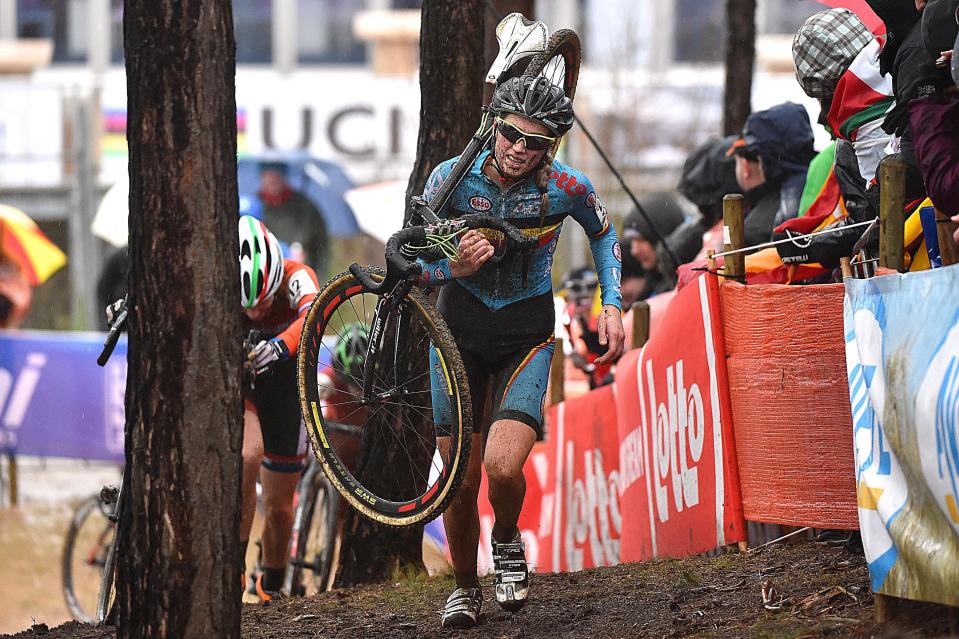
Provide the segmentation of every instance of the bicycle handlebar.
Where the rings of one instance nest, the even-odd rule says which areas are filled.
[[[386,276],[380,283],[376,283],[356,262],[350,266],[349,270],[369,292],[376,294],[392,289],[398,282],[418,277],[422,271],[420,263],[408,260],[400,251],[405,244],[425,242],[429,226],[412,226],[401,230],[390,237],[386,244],[385,255],[387,266]],[[517,251],[531,251],[536,245],[537,239],[526,236],[516,227],[500,218],[483,214],[473,214],[450,222],[471,230],[485,228],[502,232],[506,239],[505,251],[500,255],[494,255],[489,262],[496,266]]]
[[[125,327],[128,315],[128,307],[125,302],[121,311],[118,313],[111,324],[108,334],[101,352],[97,359],[98,366],[105,366],[107,362],[110,358],[121,335]]]

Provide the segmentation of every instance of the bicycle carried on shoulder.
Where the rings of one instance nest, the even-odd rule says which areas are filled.
[[[465,370],[449,329],[425,294],[415,286],[421,274],[416,257],[456,259],[456,238],[470,230],[481,229],[504,237],[506,251],[490,259],[493,268],[520,254],[526,271],[529,255],[537,242],[498,217],[471,214],[455,220],[441,220],[438,215],[483,149],[489,147],[493,136],[493,120],[485,109],[481,124],[445,180],[429,202],[414,197],[414,224],[391,236],[385,247],[387,270],[355,264],[329,281],[313,302],[306,317],[298,354],[298,382],[301,407],[315,453],[333,486],[348,503],[369,519],[392,526],[423,524],[442,513],[454,497],[466,468],[471,444],[472,408]],[[543,22],[530,22],[516,12],[500,22],[496,32],[501,51],[487,74],[487,105],[497,84],[524,74],[544,75],[574,98],[581,56],[579,37],[572,30],[560,30],[550,38]],[[344,328],[358,323],[368,328],[369,342],[361,378],[352,378],[356,391],[332,404],[320,370],[334,359],[330,344],[342,336]],[[362,433],[350,438],[339,437],[326,413],[331,409],[353,415],[363,412]],[[375,459],[374,451],[393,450],[391,460]]]

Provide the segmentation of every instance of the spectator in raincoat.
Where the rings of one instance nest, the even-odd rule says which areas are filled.
[[[891,80],[880,74],[880,43],[855,14],[847,9],[827,9],[808,18],[796,33],[792,48],[797,80],[806,94],[818,100],[821,106],[819,121],[835,139],[835,143],[816,158],[810,167],[799,218],[777,226],[775,239],[782,239],[796,233],[806,234],[838,224],[871,220],[878,214],[878,189],[869,189],[874,184],[879,164],[889,151],[894,137],[882,129],[883,120],[895,106]],[[779,256],[785,264],[816,262],[833,268],[843,255],[848,255],[861,234],[861,229],[853,229],[777,246]],[[827,153],[832,156],[828,163],[824,162]]]
[[[700,216],[693,205],[680,196],[666,192],[654,192],[638,197],[639,204],[649,217],[649,221],[635,208],[624,221],[622,235],[624,244],[628,244],[631,255],[646,273],[645,287],[640,296],[641,299],[674,289],[677,281],[676,268],[693,259],[701,248],[704,229]],[[655,226],[655,230],[650,226],[651,221]]]
[[[929,197],[939,210],[950,215],[959,214],[959,92],[955,86],[959,78],[953,77],[948,88],[944,86],[925,97],[914,100],[909,106],[909,118],[914,137],[914,147],[920,171]],[[949,51],[953,70],[959,73],[959,62],[953,49],[959,41],[959,25],[959,0],[932,0],[926,6],[921,19],[921,29],[928,57],[934,60],[943,58],[943,62],[949,62],[949,56],[943,54]],[[947,65],[943,64],[938,73],[945,78]],[[942,86],[944,82],[937,82],[936,87]]]
[[[745,202],[745,245],[751,246],[770,241],[777,219],[786,220],[797,215],[809,164],[815,155],[813,134],[806,109],[796,103],[785,103],[750,115],[744,126],[741,138],[734,143],[728,152],[735,157],[737,182],[743,190]]]
[[[921,21],[921,10],[927,3],[915,3],[902,0],[867,0],[868,4],[883,21],[887,29],[887,39],[880,56],[881,72],[891,74],[896,105],[885,118],[883,127],[886,132],[898,136],[901,158],[907,164],[906,189],[907,201],[920,199],[926,195],[914,146],[914,131],[910,121],[910,104],[915,100],[934,95],[947,85],[948,75],[936,69],[935,58],[930,57],[923,40]]]
[[[306,263],[321,273],[326,260],[327,240],[326,228],[323,218],[316,207],[308,198],[291,187],[287,179],[287,165],[281,162],[262,162],[260,166],[261,187],[257,194],[262,206],[262,215],[261,219],[280,241],[290,246],[290,258]]]
[[[691,152],[685,161],[677,188],[678,192],[698,207],[702,217],[702,225],[705,229],[702,249],[697,257],[705,259],[708,249],[719,253],[723,248],[723,200],[725,195],[743,193],[736,180],[735,159],[727,152],[739,136],[729,136],[724,138],[711,138]]]

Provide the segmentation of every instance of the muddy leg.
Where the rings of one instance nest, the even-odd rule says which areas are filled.
[[[517,523],[523,504],[526,487],[523,466],[536,440],[536,434],[532,428],[522,422],[506,419],[493,422],[489,434],[484,459],[484,464],[489,484],[489,499],[493,507],[495,518],[493,530],[493,538],[502,542],[511,541],[517,530]]]
[[[481,435],[473,434],[469,460],[465,476],[452,503],[444,513],[443,519],[451,555],[457,587],[467,588],[478,586],[477,569],[477,552],[480,530],[477,500],[481,476],[481,464],[483,444]],[[450,437],[439,437],[437,441],[441,454],[448,455],[450,446]]]

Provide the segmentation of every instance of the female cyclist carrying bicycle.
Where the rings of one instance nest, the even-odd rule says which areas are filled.
[[[243,311],[248,329],[259,331],[264,337],[252,345],[249,361],[252,368],[252,383],[244,385],[244,418],[241,541],[241,557],[245,557],[256,505],[256,481],[258,473],[262,482],[265,517],[263,536],[263,573],[256,577],[255,592],[265,604],[278,596],[283,581],[293,517],[293,497],[304,463],[306,448],[297,392],[295,356],[302,332],[304,315],[318,292],[316,273],[309,266],[290,260],[284,260],[277,240],[261,222],[250,216],[239,218],[240,256],[239,254]]]
[[[499,269],[486,264],[502,244],[502,237],[473,230],[463,235],[458,246],[458,259],[423,262],[421,285],[442,286],[437,307],[450,329],[465,365],[473,405],[474,431],[465,478],[444,518],[457,586],[446,602],[442,626],[466,629],[475,625],[483,600],[477,576],[478,515],[477,502],[482,467],[486,470],[495,520],[492,535],[496,600],[505,610],[517,610],[525,604],[529,591],[529,572],[517,524],[526,490],[522,468],[543,425],[543,406],[553,346],[554,310],[551,279],[552,259],[565,218],[572,217],[587,233],[601,288],[603,311],[597,323],[600,343],[609,350],[596,361],[601,365],[620,356],[624,342],[619,285],[621,262],[616,234],[589,180],[580,171],[555,161],[549,152],[573,124],[573,107],[562,89],[545,78],[526,75],[506,81],[496,89],[490,108],[495,118],[493,149],[482,152],[439,215],[448,219],[471,213],[483,213],[504,219],[538,241],[532,255],[505,260]],[[440,163],[427,182],[424,199],[429,200],[450,173],[456,158]],[[444,408],[437,405],[434,392],[434,416],[440,450],[444,450]],[[492,415],[482,411],[491,392]],[[433,388],[442,387],[442,380],[433,379]]]

